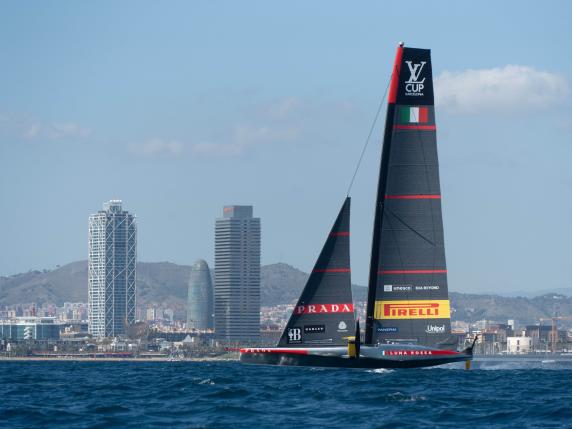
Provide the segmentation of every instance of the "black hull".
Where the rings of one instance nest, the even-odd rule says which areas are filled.
[[[346,357],[332,356],[308,355],[284,353],[246,353],[241,355],[239,362],[247,364],[294,366],[326,367],[333,368],[379,369],[382,368],[416,368],[436,366],[456,362],[462,362],[471,359],[472,356],[461,354],[455,356],[434,358],[423,358],[399,359],[401,360],[361,357],[358,359],[350,359]]]

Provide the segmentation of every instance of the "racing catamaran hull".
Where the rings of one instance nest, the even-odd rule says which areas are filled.
[[[319,348],[245,348],[240,350],[241,354],[240,363],[266,365],[303,366],[376,369],[381,368],[415,368],[435,366],[456,362],[465,362],[472,359],[472,350],[468,349],[459,352],[412,346],[382,345],[378,347],[362,346],[359,358],[349,358],[347,348],[341,347]]]

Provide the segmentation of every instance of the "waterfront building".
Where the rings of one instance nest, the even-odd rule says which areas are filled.
[[[261,235],[260,218],[253,218],[253,206],[225,206],[223,210],[223,217],[216,220],[215,233],[215,285],[214,289],[215,311],[215,331],[218,338],[224,341],[257,341],[260,337],[260,251]]]
[[[204,330],[214,329],[213,318],[213,288],[210,270],[206,261],[202,260],[198,260],[192,265],[189,281],[188,290],[187,313],[187,327],[191,329]]]
[[[18,341],[31,340],[60,340],[60,324],[55,323],[55,318],[51,317],[19,317],[11,320],[4,320],[0,321],[0,338],[6,340]]]
[[[88,264],[89,302],[89,332],[95,337],[113,337],[118,335],[125,334],[126,326],[135,322],[136,290],[136,227],[135,216],[122,209],[122,200],[112,200],[104,204],[103,210],[89,217],[89,260]]]
[[[507,354],[522,354],[531,352],[533,349],[533,339],[530,337],[522,335],[524,336],[511,337],[507,337]]]

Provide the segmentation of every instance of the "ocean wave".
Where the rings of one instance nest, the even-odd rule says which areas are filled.
[[[0,426],[14,428],[44,427],[79,428],[103,427],[140,428],[168,427],[173,428],[224,427],[249,428],[254,425],[261,428],[290,427],[392,427],[396,425],[440,427],[454,427],[469,424],[476,427],[501,426],[550,427],[567,426],[572,419],[572,394],[568,390],[569,368],[561,368],[558,363],[514,366],[510,363],[483,362],[471,371],[452,370],[448,368],[395,370],[391,369],[362,370],[245,366],[233,362],[207,363],[188,362],[173,364],[130,362],[121,364],[110,362],[83,364],[71,362],[53,362],[48,365],[29,362],[3,362],[0,369]]]

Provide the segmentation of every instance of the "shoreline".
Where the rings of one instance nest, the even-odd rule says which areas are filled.
[[[0,362],[5,361],[17,361],[21,362],[30,361],[56,361],[60,362],[64,361],[75,362],[154,362],[216,362],[229,361],[227,362],[237,361],[238,359],[215,357],[204,357],[175,359],[167,357],[81,357],[73,356],[69,357],[63,356],[55,356],[51,357],[39,356],[26,356],[22,357],[0,357]]]

